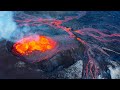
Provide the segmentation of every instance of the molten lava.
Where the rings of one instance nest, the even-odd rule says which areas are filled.
[[[52,50],[54,47],[55,49],[56,43],[52,38],[44,36],[34,35],[32,36],[25,37],[18,41],[13,45],[13,52],[17,52],[15,53],[22,55],[27,55],[33,52],[33,51],[37,51],[44,52],[50,50]]]

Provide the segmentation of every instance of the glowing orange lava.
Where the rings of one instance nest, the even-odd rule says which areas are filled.
[[[56,45],[56,42],[52,39],[50,37],[35,35],[31,36],[25,37],[20,40],[13,45],[13,50],[17,53],[21,54],[22,55],[27,55],[34,51],[38,51],[43,52],[53,49]]]

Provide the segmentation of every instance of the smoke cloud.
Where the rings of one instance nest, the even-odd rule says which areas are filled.
[[[28,27],[18,28],[18,26],[16,22],[14,20],[14,16],[16,13],[12,11],[0,11],[0,41],[4,39],[5,40],[13,42],[15,42],[15,40],[16,40],[23,37],[25,32],[29,32],[30,29],[28,25]]]
[[[4,39],[9,40],[10,40],[10,38],[13,32],[16,30],[17,26],[15,22],[13,20],[13,12],[11,11],[0,11],[0,40]]]

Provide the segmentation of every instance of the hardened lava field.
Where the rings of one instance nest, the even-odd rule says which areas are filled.
[[[12,78],[16,79],[20,78],[31,79],[37,78],[38,79],[77,79],[115,79],[120,78],[120,22],[120,11],[12,11],[1,11],[0,14],[0,42],[0,51],[2,52],[0,55],[0,61],[1,59],[0,68],[1,72],[0,73],[0,78]]]

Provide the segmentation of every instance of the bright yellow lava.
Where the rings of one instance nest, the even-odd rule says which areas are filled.
[[[23,38],[17,42],[13,45],[13,50],[18,53],[22,55],[27,55],[31,53],[32,52],[38,50],[36,51],[44,52],[48,50],[52,50],[56,45],[56,42],[52,39],[50,37],[35,35],[31,36],[30,36]]]

